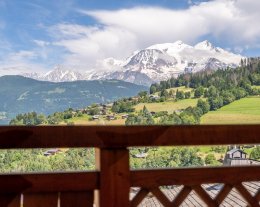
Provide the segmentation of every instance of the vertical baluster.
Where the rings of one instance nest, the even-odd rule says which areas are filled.
[[[84,192],[62,192],[60,195],[60,207],[93,207],[93,200],[94,198],[93,191],[88,191]]]
[[[24,194],[23,203],[23,207],[57,207],[58,203],[58,193],[27,193],[29,194]]]
[[[100,188],[99,203],[100,207],[129,207],[130,205],[129,197],[130,185],[130,181],[129,158],[129,152],[127,148],[104,148],[96,151],[97,154],[96,159],[97,166],[101,167],[100,168]]]

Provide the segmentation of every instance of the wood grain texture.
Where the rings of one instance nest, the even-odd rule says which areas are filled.
[[[223,201],[224,201],[227,196],[231,191],[232,190],[232,186],[231,186],[227,184],[225,184],[221,190],[217,195],[214,200],[216,201],[219,206]]]
[[[216,202],[213,200],[211,198],[200,185],[195,185],[197,186],[192,186],[192,188],[197,194],[208,206],[209,207],[216,207],[218,206],[217,202]]]
[[[180,206],[187,197],[191,191],[193,189],[189,188],[191,187],[185,186],[183,188],[177,195],[174,199],[172,203],[172,206],[176,206],[176,207]]]
[[[146,146],[155,146],[184,145],[188,146],[195,145],[208,145],[231,144],[255,144],[260,143],[260,129],[259,125],[208,125],[200,125],[196,126],[36,126],[32,127],[24,126],[0,126],[0,145],[2,149],[7,148],[38,148],[61,147],[111,147]]]
[[[162,193],[162,191],[158,188],[154,188],[149,191],[160,201],[160,202],[163,206],[167,207],[171,207],[172,205],[168,198],[166,197],[164,193]]]
[[[140,190],[135,196],[132,200],[131,203],[131,207],[137,207],[147,195],[148,195],[149,191],[148,189],[140,189]]]
[[[240,182],[239,184],[237,184],[234,186],[245,200],[247,201],[250,206],[255,207],[260,207],[259,203],[256,198],[252,197],[251,195]]]
[[[3,207],[20,207],[21,197],[21,195],[19,194],[6,193],[4,194],[0,194],[0,206]]]
[[[129,151],[125,148],[120,148],[118,149],[101,149],[100,152],[100,181],[100,199],[99,197],[100,206],[113,207],[130,207],[129,195],[130,191],[130,180],[129,157]]]
[[[0,174],[0,182],[1,184],[0,193],[9,193],[32,192],[49,192],[72,191],[82,191],[93,190],[99,188],[99,172],[76,172],[74,173],[45,173],[39,174],[41,173],[29,174]]]
[[[94,199],[94,192],[92,191],[88,191],[84,192],[62,192],[60,195],[60,207],[93,207]]]
[[[151,188],[166,185],[196,185],[206,183],[221,183],[234,184],[245,181],[252,181],[259,180],[260,170],[260,166],[245,166],[243,167],[222,167],[200,168],[185,168],[169,169],[147,170],[137,170],[131,172],[131,185],[137,187]]]
[[[24,194],[23,206],[26,207],[57,207],[58,203],[58,193],[31,193],[29,194]]]

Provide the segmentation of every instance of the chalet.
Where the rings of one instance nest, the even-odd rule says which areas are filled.
[[[44,152],[44,156],[49,156],[54,155],[59,152],[61,151],[58,149],[51,149],[49,150],[48,150]]]
[[[154,100],[159,100],[161,98],[157,95],[151,95],[150,94],[149,99]]]
[[[125,114],[120,117],[123,119],[127,119],[129,115],[127,114]]]
[[[148,153],[144,153],[144,152],[139,154],[133,155],[133,157],[138,158],[146,158],[148,155]]]
[[[224,160],[223,165],[231,166],[242,165],[259,165],[260,163],[259,161],[250,159],[247,158],[247,153],[240,149],[234,148],[232,149],[226,153]]]
[[[92,118],[94,120],[98,120],[100,116],[101,115],[93,115]]]
[[[115,116],[113,115],[108,115],[106,116],[107,120],[115,120]]]

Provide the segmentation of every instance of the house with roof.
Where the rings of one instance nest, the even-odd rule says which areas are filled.
[[[255,160],[254,160],[247,158],[247,153],[242,150],[237,148],[234,148],[232,149],[226,153],[223,163],[223,165],[228,166],[246,165],[259,165],[260,163],[259,161]]]

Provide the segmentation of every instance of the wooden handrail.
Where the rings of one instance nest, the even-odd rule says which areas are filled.
[[[260,181],[260,166],[199,168],[144,170],[131,171],[129,164],[129,147],[140,146],[182,146],[205,145],[250,144],[260,144],[260,125],[204,125],[202,126],[133,126],[129,127],[121,126],[42,126],[38,127],[12,126],[0,127],[0,149],[42,148],[63,147],[96,147],[96,165],[97,171],[91,172],[47,173],[14,174],[10,175],[4,174],[0,176],[0,206],[7,207],[13,206],[20,207],[21,193],[24,197],[23,201],[25,207],[44,206],[57,206],[59,200],[61,207],[72,206],[82,207],[87,206],[93,206],[93,190],[99,190],[95,200],[96,206],[105,207],[128,207],[137,206],[146,196],[150,192],[165,206],[179,206],[192,190],[209,206],[219,206],[230,192],[232,188],[236,188],[250,206],[259,206],[260,197],[259,192],[252,196],[241,183],[247,181]],[[171,201],[163,194],[159,186],[163,185],[183,185],[181,192]],[[224,183],[224,187],[216,198],[212,198],[206,193],[200,184],[213,183]],[[131,186],[142,188],[135,196],[132,201],[128,200]]]
[[[198,185],[204,183],[225,183],[235,185],[233,184],[239,183],[243,180],[250,181],[257,181],[260,179],[259,175],[260,175],[260,166],[238,166],[236,167],[215,167],[185,168],[167,169],[163,169],[137,170],[132,172],[131,177],[131,182],[132,186],[151,187],[157,186],[174,185]]]
[[[4,149],[13,148],[39,148],[62,147],[90,147],[105,148],[139,146],[181,146],[210,145],[247,144],[255,144],[260,143],[260,125],[203,125],[196,126],[133,126],[129,127],[121,126],[46,126],[34,127],[16,126],[0,127],[0,148]]]
[[[46,192],[77,191],[84,191],[91,190],[99,188],[99,172],[63,172],[57,173],[31,173],[1,174],[0,177],[1,188],[0,189],[0,193],[8,192],[9,193],[21,193],[19,192],[28,193]]]

